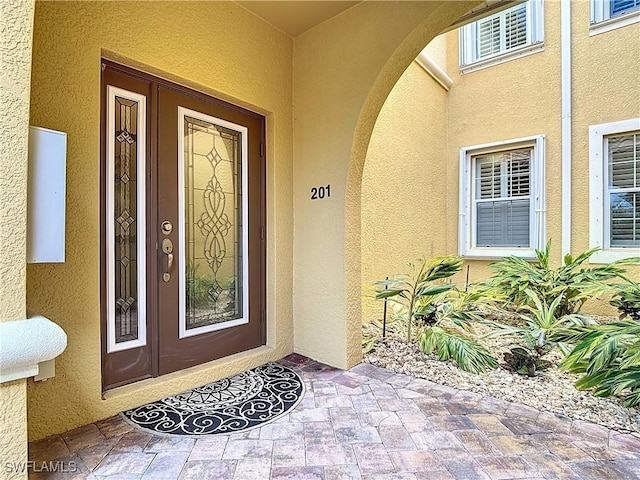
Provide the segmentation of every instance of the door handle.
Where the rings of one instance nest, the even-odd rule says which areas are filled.
[[[174,256],[173,255],[173,245],[172,241],[168,238],[163,238],[161,246],[163,252],[167,257],[167,271],[163,273],[163,279],[165,282],[169,282],[171,277],[170,273],[173,265]]]

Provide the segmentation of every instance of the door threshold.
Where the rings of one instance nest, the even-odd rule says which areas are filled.
[[[274,358],[276,349],[267,345],[263,345],[254,349],[241,352],[209,362],[157,377],[149,378],[102,392],[102,400],[111,400],[134,395],[139,398],[142,403],[178,393],[207,383],[217,379],[204,376],[207,372],[225,366],[219,377],[222,378],[240,373],[245,370],[255,367],[267,362],[279,360],[279,358]],[[156,394],[148,397],[139,393],[144,390],[152,390]]]

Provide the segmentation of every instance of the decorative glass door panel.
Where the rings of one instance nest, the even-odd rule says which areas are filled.
[[[146,97],[139,94],[110,86],[107,90],[107,99],[109,120],[107,128],[107,188],[108,192],[107,205],[108,265],[107,278],[108,300],[107,311],[108,353],[146,345],[146,284],[144,196],[145,188],[145,149]],[[144,212],[138,216],[138,211]]]
[[[181,128],[180,134],[178,184],[180,211],[183,218],[179,220],[181,244],[180,255],[182,267],[180,271],[180,282],[183,293],[180,297],[180,338],[248,323],[248,304],[245,248],[247,231],[241,228],[247,223],[246,197],[243,193],[246,181],[243,177],[247,161],[246,128],[214,117],[180,107],[178,121]]]

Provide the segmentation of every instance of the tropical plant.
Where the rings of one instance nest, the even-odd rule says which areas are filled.
[[[405,311],[404,318],[407,324],[407,342],[411,341],[411,326],[414,322],[418,328],[418,344],[426,354],[436,353],[441,361],[452,360],[461,368],[474,373],[483,372],[488,368],[494,368],[498,365],[495,359],[484,346],[467,336],[464,331],[472,331],[471,321],[481,319],[476,310],[476,305],[482,298],[478,292],[464,292],[457,290],[452,283],[431,284],[431,282],[448,278],[460,270],[462,261],[457,257],[440,257],[428,261],[422,260],[418,266],[410,264],[414,274],[410,276],[405,275],[377,283],[378,291],[377,298],[394,302],[401,305]]]
[[[584,374],[582,378],[576,382],[576,386],[581,389],[588,389],[592,388],[595,395],[605,397],[615,395],[624,397],[626,406],[636,406],[640,404],[640,322],[632,319],[591,327],[569,329],[558,332],[556,336],[559,341],[576,342],[576,346],[562,362],[561,367],[574,373]]]
[[[589,316],[581,314],[563,314],[560,307],[565,299],[563,294],[557,295],[550,304],[534,290],[528,288],[524,290],[524,294],[528,300],[520,306],[517,315],[520,319],[524,320],[524,325],[508,325],[497,322],[488,322],[496,329],[487,335],[491,337],[512,334],[520,335],[524,344],[528,349],[537,353],[540,358],[556,346],[565,355],[569,353],[570,347],[564,343],[556,341],[553,337],[558,331],[571,327],[579,327],[596,323]]]
[[[375,283],[376,291],[376,299],[385,299],[406,306],[407,342],[411,342],[412,337],[411,330],[413,322],[418,318],[426,318],[435,310],[431,302],[438,295],[454,287],[452,283],[431,284],[435,281],[451,277],[461,269],[462,260],[457,257],[438,257],[429,261],[422,259],[417,265],[410,262],[409,266],[412,271],[411,275],[404,274]]]
[[[551,362],[542,359],[538,352],[529,350],[521,347],[515,347],[506,352],[503,355],[505,361],[508,369],[521,375],[526,375],[530,377],[535,376],[537,371],[543,370],[551,366]]]
[[[640,258],[630,258],[585,269],[582,265],[599,249],[595,248],[588,250],[575,257],[569,254],[565,255],[562,266],[554,269],[550,267],[550,240],[542,251],[536,249],[537,262],[530,262],[518,257],[511,256],[488,266],[495,272],[486,283],[487,288],[505,297],[507,303],[517,308],[522,305],[534,306],[531,295],[526,294],[527,289],[533,292],[550,306],[557,298],[561,299],[556,307],[556,318],[579,312],[583,304],[588,299],[597,296],[612,288],[607,282],[615,278],[626,279],[624,266],[638,263]]]
[[[629,281],[625,284],[617,284],[613,286],[616,291],[613,298],[609,303],[620,311],[620,319],[628,316],[637,321],[640,321],[640,285],[632,281]]]
[[[483,345],[465,335],[464,333],[457,329],[438,324],[432,326],[423,328],[418,338],[418,342],[421,348],[425,353],[430,354],[435,352],[441,361],[453,360],[461,369],[474,373],[481,373],[487,370],[497,367],[497,361]]]

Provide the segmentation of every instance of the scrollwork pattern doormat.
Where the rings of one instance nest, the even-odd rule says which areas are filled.
[[[136,425],[155,434],[196,435],[227,434],[240,432],[261,426],[274,420],[295,407],[304,395],[304,383],[293,370],[276,363],[269,363],[251,370],[148,404],[123,412],[124,418]]]

